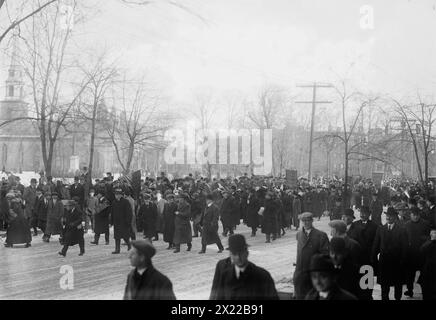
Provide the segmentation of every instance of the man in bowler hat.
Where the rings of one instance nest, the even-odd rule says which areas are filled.
[[[211,299],[220,300],[277,300],[278,296],[274,282],[269,272],[262,268],[257,266],[253,263],[248,261],[248,257],[249,253],[247,244],[244,236],[240,234],[234,234],[229,237],[230,264],[219,262],[217,263],[222,265],[222,269],[216,269],[214,280],[218,279],[212,289],[216,291],[211,293]]]
[[[340,287],[337,282],[337,277],[339,270],[335,268],[334,263],[328,255],[317,254],[312,257],[309,270],[313,288],[306,296],[305,300],[358,300],[354,295]]]

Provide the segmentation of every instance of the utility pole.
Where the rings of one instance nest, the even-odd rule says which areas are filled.
[[[302,88],[312,88],[313,96],[312,101],[298,101],[295,103],[306,104],[312,104],[311,126],[309,146],[309,158],[308,179],[311,183],[312,175],[312,164],[313,142],[313,137],[315,121],[316,105],[319,104],[329,104],[333,102],[329,101],[316,101],[317,88],[329,88],[334,87],[330,84],[323,84],[315,82],[310,85],[305,84],[303,85],[297,85],[297,87]]]

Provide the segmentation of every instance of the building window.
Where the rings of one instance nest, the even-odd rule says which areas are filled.
[[[12,85],[11,84],[8,88],[8,95],[9,97],[13,97],[14,95],[14,86]]]
[[[10,77],[14,77],[15,75],[15,74],[14,70],[9,70],[9,75]]]

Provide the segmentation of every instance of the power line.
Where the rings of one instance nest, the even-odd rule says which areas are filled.
[[[309,181],[311,181],[312,175],[312,164],[313,136],[315,119],[316,105],[319,104],[329,104],[333,102],[329,101],[317,101],[316,96],[318,87],[319,88],[330,88],[334,86],[330,84],[325,84],[314,82],[314,83],[309,85],[307,84],[297,85],[297,87],[302,88],[312,88],[313,96],[312,101],[298,101],[295,103],[304,104],[308,104],[308,103],[312,104],[311,127],[309,146],[309,160],[308,177]]]

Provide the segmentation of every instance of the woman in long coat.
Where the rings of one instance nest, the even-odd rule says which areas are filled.
[[[258,213],[261,206],[261,203],[256,194],[254,189],[251,189],[247,201],[247,226],[251,228],[252,229],[252,233],[251,235],[252,237],[256,236],[257,229],[259,226],[259,215]]]
[[[277,227],[277,220],[278,210],[277,203],[272,199],[273,195],[272,192],[268,192],[265,197],[264,209],[262,223],[262,231],[266,236],[266,243],[270,243],[271,237],[272,234],[272,240],[275,240],[277,232],[278,232]]]
[[[186,243],[187,243],[188,249],[187,251],[190,251],[192,247],[192,230],[190,222],[191,214],[191,208],[188,202],[188,195],[180,195],[178,207],[176,212],[175,225],[174,242],[176,249],[174,253],[180,252],[180,245]]]
[[[15,198],[13,194],[8,194],[6,198],[8,211],[9,212],[7,220],[8,221],[8,225],[5,247],[11,247],[15,244],[26,244],[26,247],[29,247],[32,239],[30,228],[28,221],[25,217],[22,207],[22,204],[19,198]]]
[[[163,215],[163,236],[164,242],[165,242],[169,244],[167,249],[169,250],[173,248],[174,246],[175,220],[175,212],[177,211],[177,207],[178,207],[174,200],[174,196],[173,194],[169,194],[168,196],[167,194],[167,201],[164,208]]]
[[[47,224],[45,233],[46,235],[45,242],[49,242],[50,235],[60,235],[62,232],[62,224],[61,220],[64,214],[64,207],[61,200],[58,197],[58,193],[52,193],[52,199],[48,202],[47,213]]]

